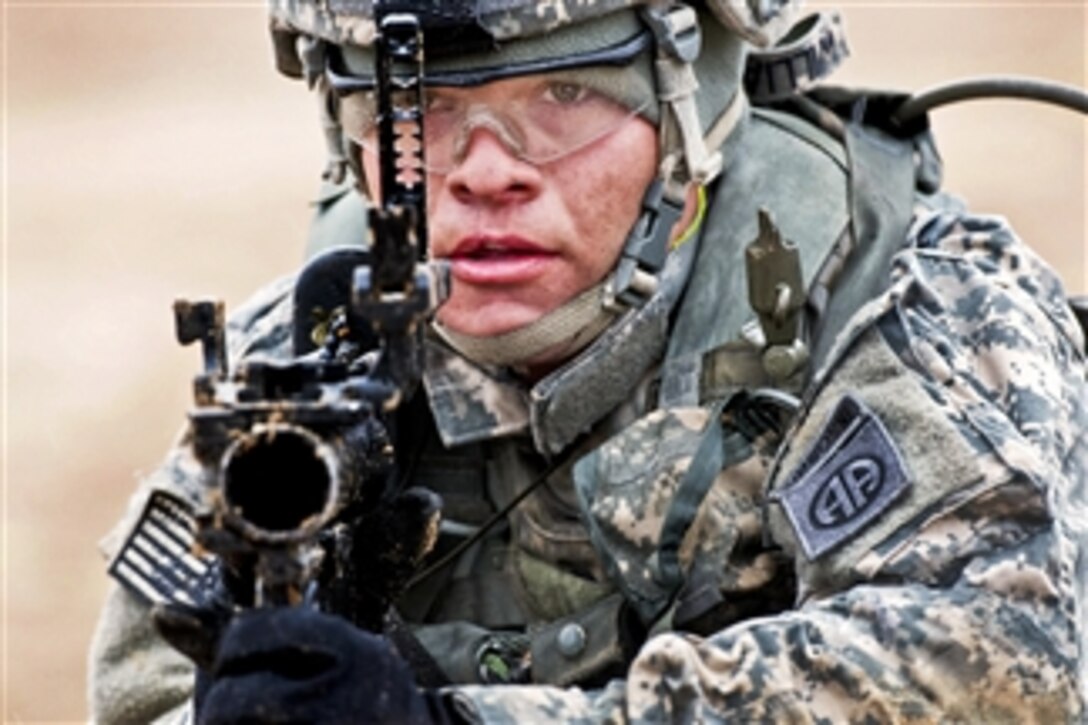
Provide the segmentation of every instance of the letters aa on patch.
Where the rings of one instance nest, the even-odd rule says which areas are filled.
[[[775,495],[783,506],[807,558],[814,560],[851,538],[872,522],[910,487],[901,457],[891,437],[879,419],[857,398],[846,394],[839,402],[816,441],[805,456],[792,483]]]

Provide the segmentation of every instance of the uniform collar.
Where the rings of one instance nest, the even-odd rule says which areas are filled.
[[[531,386],[503,369],[479,366],[462,357],[436,339],[428,340],[423,382],[441,440],[446,447],[529,433],[537,450],[547,456],[558,455],[582,434],[627,400],[650,370],[663,358],[668,336],[669,315],[688,275],[697,244],[693,241],[671,254],[659,290],[641,308],[629,310],[574,359]]]

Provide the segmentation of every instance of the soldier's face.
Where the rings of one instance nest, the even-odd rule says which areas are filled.
[[[439,321],[455,331],[476,336],[496,335],[528,325],[602,280],[615,264],[627,234],[639,214],[642,195],[657,170],[657,130],[637,114],[599,109],[616,117],[605,133],[555,159],[532,159],[533,141],[524,146],[525,127],[519,127],[519,118],[505,113],[512,99],[536,97],[540,76],[527,76],[454,91],[450,99],[460,107],[482,109],[454,129],[460,138],[441,154],[449,157],[444,169],[428,172],[429,237],[432,257],[451,261],[453,280],[451,296],[438,312]],[[367,180],[379,179],[376,155],[364,151],[363,158]],[[554,89],[562,102],[578,101],[577,89]]]

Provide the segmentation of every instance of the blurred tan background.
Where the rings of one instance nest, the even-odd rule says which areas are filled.
[[[5,144],[3,150],[5,335],[2,339],[6,376],[3,517],[3,648],[0,720],[13,723],[84,720],[85,653],[107,580],[95,543],[119,516],[138,476],[153,467],[182,421],[199,353],[174,344],[170,304],[176,296],[217,295],[235,307],[258,283],[289,270],[300,260],[311,194],[324,158],[313,105],[303,88],[273,73],[261,2],[44,2],[4,0]],[[942,3],[846,2],[817,4],[844,10],[854,53],[839,81],[914,90],[949,78],[982,73],[1036,74],[1084,86],[1086,69],[1086,4],[1082,2]],[[947,182],[979,211],[1003,213],[1058,267],[1072,290],[1088,291],[1085,185],[1087,123],[1071,112],[1013,102],[979,102],[937,112],[935,121],[947,166]]]

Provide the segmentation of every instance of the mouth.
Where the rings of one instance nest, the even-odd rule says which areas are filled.
[[[500,257],[549,254],[544,247],[516,235],[498,235],[479,234],[466,237],[459,241],[450,257],[452,259],[484,259]]]
[[[523,283],[545,272],[550,263],[558,258],[557,254],[535,243],[520,237],[511,235],[474,235],[461,239],[449,256],[454,277],[463,282],[481,285],[507,285]]]

